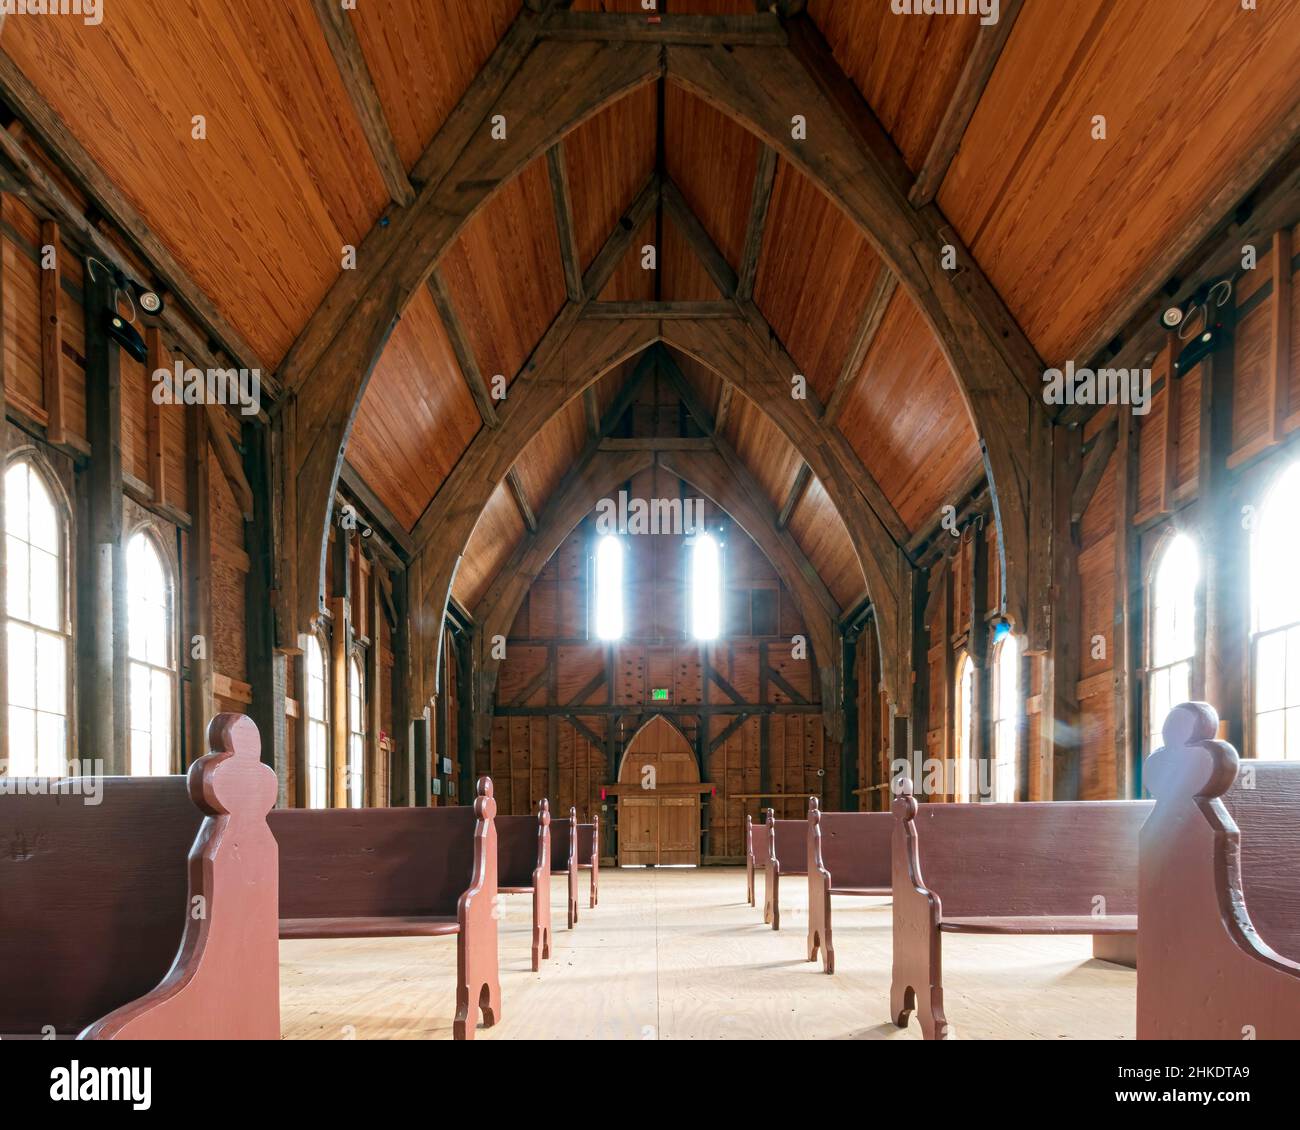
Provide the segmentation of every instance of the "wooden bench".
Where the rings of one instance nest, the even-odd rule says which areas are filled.
[[[482,777],[473,807],[276,810],[267,817],[280,849],[279,935],[282,939],[457,936],[457,1008],[452,1032],[457,1040],[472,1038],[478,1011],[489,1028],[501,1018],[496,910],[498,857],[492,781]]]
[[[577,869],[591,871],[589,895],[589,909],[594,909],[598,902],[598,883],[600,850],[599,827],[599,814],[595,813],[591,823],[578,823]]]
[[[808,836],[806,819],[774,819],[769,809],[769,830],[768,853],[765,870],[765,894],[764,923],[771,923],[773,930],[780,930],[779,882],[782,875],[806,876],[808,867]]]
[[[579,837],[574,835],[573,829],[578,827],[575,807],[570,806],[568,817],[551,821],[551,869],[553,874],[564,874],[566,879],[567,928],[572,929],[578,921],[578,868]]]
[[[532,924],[531,965],[534,972],[539,971],[541,958],[549,958],[551,946],[551,831],[553,826],[547,799],[541,799],[535,816],[497,816],[496,821],[498,860],[498,893],[503,894],[527,893],[532,895]]]
[[[1153,805],[1145,801],[1035,802],[990,804],[916,803],[911,782],[904,779],[893,805],[895,820],[892,849],[893,947],[891,1016],[903,1028],[915,1008],[926,1039],[948,1037],[941,969],[941,938],[945,932],[1005,935],[1093,935],[1095,956],[1108,961],[1133,954],[1137,929],[1137,854],[1140,828]]]
[[[1164,746],[1147,760],[1143,781],[1156,798],[1155,810],[1141,831],[1139,863],[1139,915],[1137,997],[1137,1034],[1140,1039],[1300,1039],[1300,761],[1239,761],[1233,747],[1215,739],[1219,717],[1207,703],[1187,703],[1174,707],[1163,726]]]
[[[774,817],[774,810],[769,808],[764,810],[766,822],[755,825],[749,813],[745,817],[745,839],[746,885],[748,905],[755,906],[755,868],[765,869],[769,851],[769,824]]]
[[[891,850],[894,820],[889,812],[845,813],[820,812],[817,797],[811,797],[808,821],[809,887],[808,961],[815,961],[820,947],[825,973],[834,973],[834,953],[832,931],[832,896],[889,896],[892,890]]]
[[[0,1035],[4,1038],[161,1039],[280,1039],[276,845],[265,819],[276,798],[276,774],[260,762],[260,743],[254,722],[239,714],[223,714],[213,718],[207,733],[211,752],[194,762],[187,776],[9,780],[0,799],[0,969],[5,970],[0,999]]]

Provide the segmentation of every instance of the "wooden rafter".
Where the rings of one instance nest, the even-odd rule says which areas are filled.
[[[545,18],[539,35],[556,41],[645,42],[661,45],[673,44],[690,45],[782,45],[786,37],[778,19],[771,14],[740,15],[665,15],[650,23],[643,14],[630,13],[580,12],[556,11]]]
[[[775,179],[777,160],[776,152],[769,146],[764,145],[760,151],[753,186],[743,254],[737,282],[737,297],[750,298],[753,294]]]
[[[555,222],[561,250],[561,257],[569,300],[576,302],[584,298],[581,259],[577,241],[564,145],[561,141],[547,150],[547,159]]]
[[[381,100],[375,87],[349,12],[339,0],[314,0],[318,21],[378,170],[393,203],[405,207],[414,202],[415,194],[385,115]]]
[[[789,524],[792,514],[805,492],[811,479],[811,471],[806,462],[801,464],[779,512],[776,524],[778,529],[786,529]]]
[[[435,270],[429,276],[427,286],[447,335],[462,375],[478,409],[482,422],[490,428],[496,427],[498,423],[497,413],[485,381],[480,370],[466,331],[459,317],[449,290],[439,271]]]
[[[999,17],[992,25],[982,25],[976,35],[975,41],[909,195],[910,202],[918,207],[929,204],[937,194],[945,176],[960,146],[966,130],[1001,55],[1022,6],[1022,0],[1003,0]]]
[[[537,519],[517,469],[513,466],[507,475],[507,481],[510,490],[525,526],[529,533],[537,533]]]
[[[834,425],[845,402],[861,373],[872,344],[878,332],[897,287],[897,278],[882,266],[877,275],[875,284],[865,307],[849,354],[842,368],[831,396],[825,407],[823,418],[828,427]]]
[[[663,188],[663,200],[666,213],[681,231],[696,254],[712,281],[724,298],[732,298],[737,294],[738,278],[736,272],[708,233],[702,222],[690,207],[677,185],[669,178],[665,177]]]

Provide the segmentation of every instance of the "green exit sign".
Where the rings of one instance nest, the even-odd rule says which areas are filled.
[[[652,701],[669,701],[669,692],[668,688],[652,688]]]

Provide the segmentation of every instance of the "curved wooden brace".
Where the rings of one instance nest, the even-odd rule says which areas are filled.
[[[284,509],[287,528],[285,574],[296,582],[289,596],[293,632],[302,631],[319,610],[329,507],[351,422],[371,370],[396,318],[471,216],[511,177],[601,108],[664,74],[759,136],[827,193],[865,234],[924,314],[949,362],[984,443],[1003,555],[1006,612],[1028,632],[1031,651],[1044,646],[1048,554],[1029,559],[1030,522],[1051,530],[1051,428],[1036,388],[1041,362],[999,298],[933,205],[917,210],[906,201],[910,179],[899,155],[806,17],[788,23],[788,44],[690,44],[649,33],[633,39],[540,38],[547,26],[523,12],[415,169],[411,180],[423,186],[411,208],[397,210],[362,243],[357,271],[344,272],[295,345],[280,375],[289,391],[287,417],[293,476]],[[911,654],[895,607],[902,595],[897,566],[876,562],[873,600],[879,600],[880,651],[897,667]],[[939,266],[944,245],[956,248],[960,268],[951,274]],[[790,136],[794,116],[802,116],[810,144]],[[853,486],[830,474],[822,482],[843,494]],[[492,139],[490,122],[505,118],[506,139]],[[894,673],[891,695],[900,706],[908,700]]]

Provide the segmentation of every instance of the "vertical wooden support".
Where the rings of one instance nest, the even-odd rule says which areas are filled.
[[[413,805],[423,807],[428,806],[430,802],[429,776],[430,764],[430,728],[429,709],[426,705],[422,716],[412,720],[410,724],[410,745],[413,763]]]
[[[186,589],[189,614],[188,633],[184,640],[190,668],[189,713],[187,724],[186,760],[190,763],[205,753],[207,724],[214,712],[213,699],[212,627],[211,612],[212,590],[212,533],[211,528],[209,419],[204,405],[184,406],[187,436],[187,489],[191,524],[187,542]]]
[[[770,716],[764,712],[759,718],[759,750],[760,792],[766,793],[772,791],[771,786]],[[759,643],[758,702],[763,703],[769,702],[768,655],[768,647],[765,641]],[[783,805],[777,807],[779,812],[784,813]]]
[[[1248,657],[1245,643],[1249,621],[1248,540],[1227,468],[1232,445],[1234,357],[1232,346],[1225,346],[1201,362],[1201,447],[1198,468],[1198,513],[1202,522],[1200,542],[1204,563],[1204,697],[1219,712],[1221,737],[1250,754],[1256,754],[1252,741],[1245,741],[1244,694]],[[1232,315],[1225,306],[1225,328],[1231,330]]]
[[[171,500],[167,497],[165,467],[165,430],[162,424],[163,406],[155,402],[152,393],[155,386],[151,375],[158,370],[167,368],[167,357],[159,327],[149,327],[145,333],[148,353],[142,410],[145,422],[147,478],[155,506],[166,506]]]
[[[1180,408],[1182,381],[1175,378],[1173,364],[1176,353],[1176,335],[1170,332],[1158,363],[1165,375],[1165,412],[1162,442],[1162,462],[1159,489],[1158,511],[1163,515],[1173,510],[1178,476]]]
[[[7,379],[8,375],[7,352],[3,347],[5,320],[5,287],[7,274],[2,246],[0,246],[0,472],[7,471],[8,461]],[[10,761],[8,738],[8,680],[7,665],[8,649],[7,642],[0,649],[0,689],[6,705],[0,712],[0,759]],[[0,537],[0,594],[7,594],[7,538]],[[5,490],[0,488],[0,531],[5,530]],[[76,749],[76,737],[69,733],[67,753],[71,759]],[[5,195],[0,192],[0,205]],[[67,617],[69,613],[66,608],[64,613]]]
[[[1269,390],[1270,433],[1274,442],[1280,442],[1284,437],[1286,420],[1300,405],[1289,405],[1289,393],[1292,353],[1292,269],[1292,236],[1290,227],[1283,227],[1274,234],[1272,246],[1272,281],[1273,289],[1270,319]]]
[[[968,580],[970,595],[970,614],[967,646],[973,667],[974,686],[972,696],[975,718],[971,756],[976,769],[976,781],[992,780],[993,738],[992,724],[993,712],[992,654],[989,644],[989,629],[985,616],[987,596],[987,542],[981,527],[971,527]],[[973,789],[972,796],[982,800],[992,800],[991,796],[981,796]]]
[[[454,643],[459,673],[457,683],[458,691],[456,707],[458,711],[458,758],[460,771],[457,803],[470,804],[474,795],[473,784],[477,775],[474,763],[473,710],[471,691],[476,675],[474,667],[476,651],[471,645],[471,639],[462,634],[456,637]]]
[[[262,760],[275,769],[283,791],[287,781],[287,658],[275,650],[275,628],[271,613],[274,559],[272,472],[270,464],[270,435],[267,428],[256,422],[244,422],[241,435],[245,474],[254,496],[253,519],[244,525],[244,542],[250,565],[245,591],[246,655],[252,701],[248,712],[257,725],[262,738]],[[151,469],[154,464],[151,439]]]
[[[362,595],[362,599],[368,599],[370,640],[366,666],[366,708],[367,712],[366,745],[368,776],[366,787],[366,803],[371,806],[387,806],[389,802],[387,794],[384,755],[381,743],[382,704],[387,693],[382,643],[382,626],[385,620],[381,571],[385,569],[383,562],[376,557],[372,559],[370,573],[370,592]]]
[[[1057,775],[1064,781],[1077,777],[1081,760],[1080,717],[1077,689],[1081,668],[1081,587],[1078,575],[1078,548],[1073,535],[1072,514],[1073,493],[1082,468],[1082,428],[1057,428],[1054,444],[1054,492],[1056,501],[1053,538],[1052,639],[1041,682],[1042,701],[1054,703],[1050,726],[1041,714],[1024,762],[1026,771],[1022,777],[1020,795],[1029,800],[1047,800],[1055,797]],[[1022,679],[1031,672],[1022,664]]]
[[[350,732],[349,707],[349,656],[351,641],[351,577],[350,560],[353,542],[351,529],[336,525],[330,549],[334,556],[329,608],[332,617],[329,662],[329,692],[331,700],[331,802],[334,807],[347,807],[349,803],[349,773],[348,752]]]
[[[845,811],[859,811],[862,807],[858,791],[861,779],[859,771],[862,745],[858,704],[860,689],[858,674],[858,647],[862,637],[860,631],[842,633],[840,639],[843,655],[844,683],[844,733],[840,754],[840,771],[841,809]]]
[[[1113,613],[1111,637],[1115,766],[1115,797],[1122,799],[1137,796],[1136,762],[1140,754],[1141,728],[1137,721],[1136,673],[1138,656],[1133,651],[1132,619],[1137,612],[1137,591],[1140,587],[1140,565],[1136,558],[1136,540],[1132,525],[1137,503],[1139,467],[1137,421],[1132,412],[1121,405],[1117,410],[1115,525],[1115,572]]]
[[[403,570],[393,580],[393,600],[396,616],[396,624],[393,637],[394,664],[393,723],[392,747],[389,770],[389,803],[395,806],[411,806],[414,794],[413,763],[411,758],[409,688],[410,617],[409,610],[409,571]]]
[[[63,323],[61,309],[63,249],[57,222],[45,219],[41,224],[39,258],[41,262],[40,280],[41,350],[44,403],[47,416],[46,436],[51,444],[66,444],[66,391],[63,358]],[[44,262],[47,247],[53,250],[53,263],[47,268]]]
[[[79,542],[81,560],[77,588],[80,613],[78,622],[80,754],[84,757],[103,758],[106,774],[129,772],[127,749],[126,608],[121,443],[120,347],[106,332],[114,301],[113,279],[102,265],[87,263],[85,276],[86,372],[87,429],[91,453],[84,475],[87,522]]]

